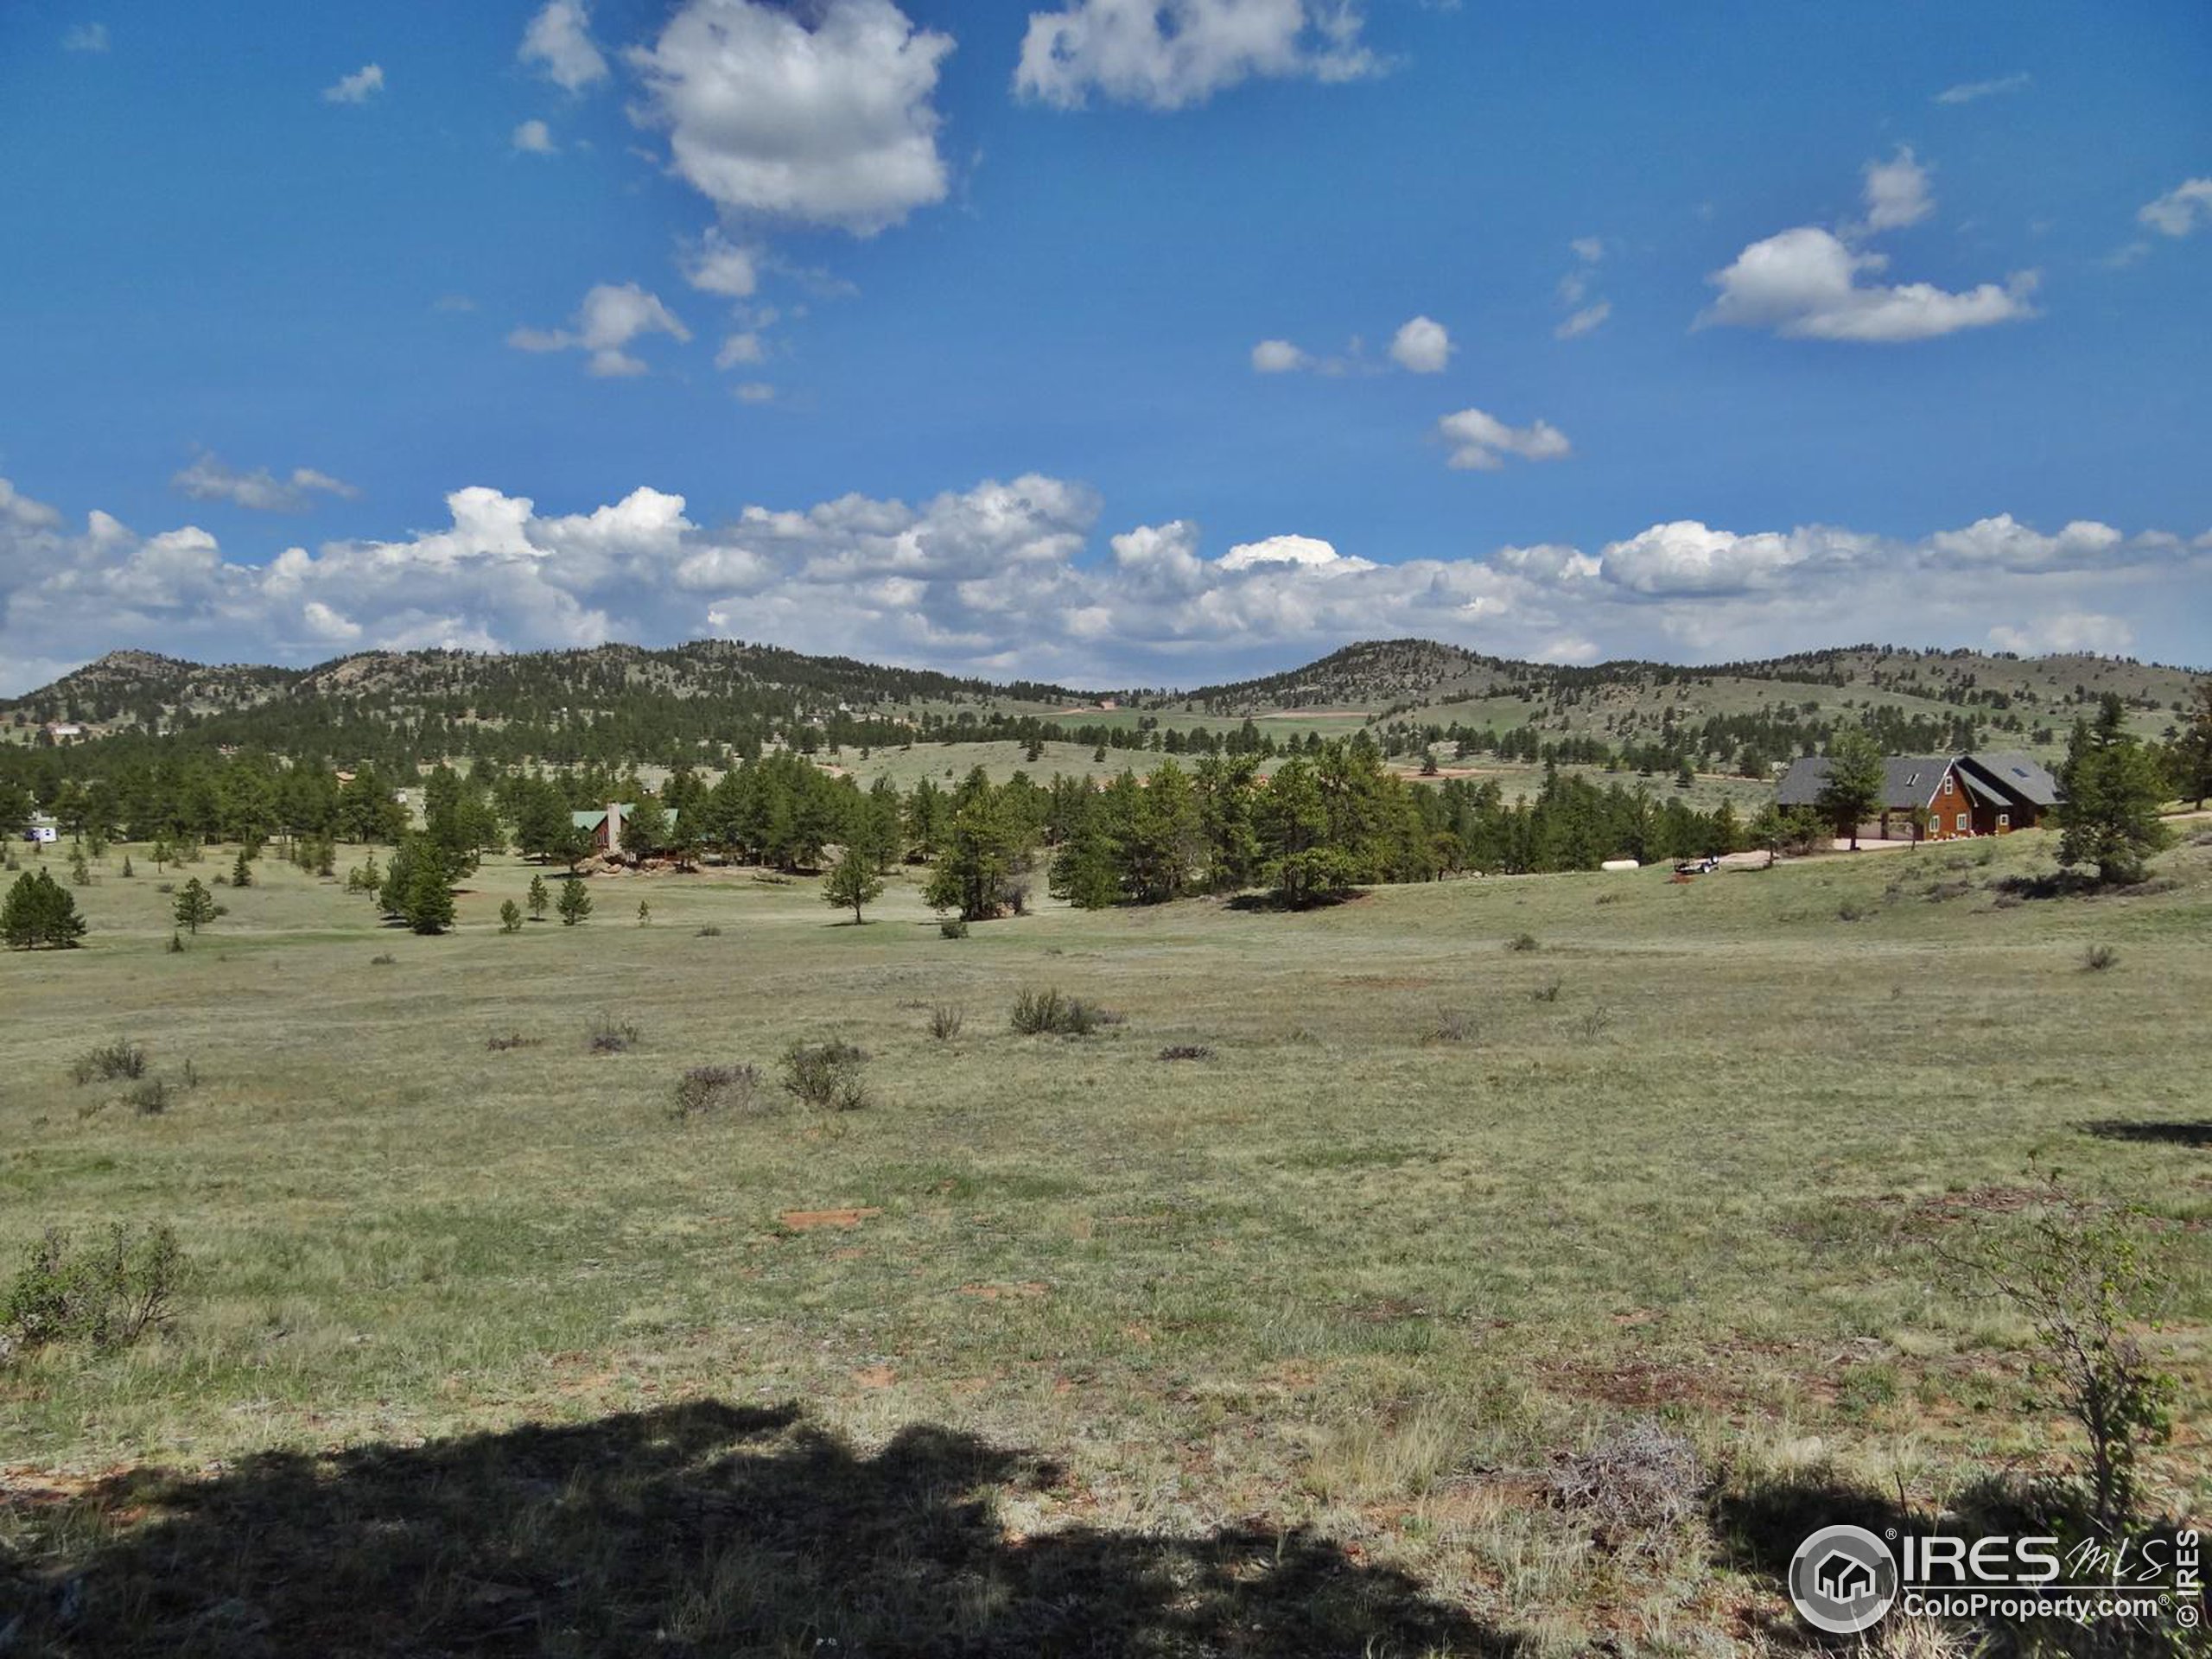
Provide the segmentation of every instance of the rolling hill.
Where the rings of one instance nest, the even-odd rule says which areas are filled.
[[[1862,645],[1754,661],[1692,666],[1637,660],[1572,666],[1498,658],[1422,639],[1360,643],[1281,674],[1180,692],[1109,694],[1034,681],[1003,683],[729,641],[698,641],[661,651],[624,645],[507,655],[448,651],[357,653],[305,669],[192,663],[144,652],[116,652],[19,699],[0,702],[0,734],[17,743],[50,742],[49,723],[80,724],[70,743],[158,740],[192,747],[250,747],[334,759],[371,755],[406,761],[474,754],[505,760],[634,760],[671,764],[782,743],[813,750],[984,739],[1157,745],[1156,734],[1218,733],[1250,722],[1274,737],[1367,729],[1394,754],[1440,744],[1592,760],[1600,750],[1756,776],[1848,724],[1866,724],[1893,747],[1938,748],[1993,742],[2049,753],[2105,694],[2121,696],[2139,734],[2158,739],[2175,728],[2197,677],[2187,671],[2087,654],[2034,658]]]

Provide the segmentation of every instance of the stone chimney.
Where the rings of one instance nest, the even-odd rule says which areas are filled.
[[[611,802],[607,805],[607,850],[612,853],[620,853],[624,807],[622,804]]]

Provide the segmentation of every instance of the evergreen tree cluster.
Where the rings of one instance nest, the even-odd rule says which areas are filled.
[[[0,903],[0,939],[10,949],[73,948],[86,931],[86,923],[78,912],[73,897],[44,869],[21,873]]]

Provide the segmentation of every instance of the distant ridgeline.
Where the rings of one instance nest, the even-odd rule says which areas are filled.
[[[448,652],[358,654],[307,670],[198,664],[143,652],[118,652],[1,708],[0,775],[48,801],[65,779],[90,782],[199,754],[217,757],[257,751],[334,768],[372,766],[399,779],[442,761],[619,772],[630,766],[722,767],[779,747],[807,753],[943,742],[1073,742],[1092,749],[1239,756],[1313,752],[1322,740],[1286,710],[1357,720],[1385,756],[1448,755],[1674,772],[1684,767],[1762,779],[1845,729],[1865,729],[1891,753],[1957,752],[1989,745],[2048,751],[2107,692],[2123,697],[2142,736],[2164,736],[2190,704],[2190,674],[2092,656],[2029,659],[1971,652],[1912,652],[1868,645],[1695,669],[1634,661],[1581,667],[1512,662],[1420,639],[1355,645],[1293,672],[1185,693],[1124,692],[1113,698],[1043,682],[1002,684],[721,640],[655,652],[625,646],[512,655]]]

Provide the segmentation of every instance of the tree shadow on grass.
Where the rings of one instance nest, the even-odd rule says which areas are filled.
[[[1239,913],[1296,913],[1333,908],[1358,901],[1369,896],[1367,889],[1355,887],[1315,891],[1295,899],[1286,898],[1271,890],[1256,890],[1236,893],[1225,900],[1225,908]]]
[[[1766,1580],[1777,1592],[1786,1598],[1789,1567],[1798,1548],[1809,1535],[1829,1525],[1853,1524],[1891,1538],[1928,1519],[1915,1516],[1894,1499],[1822,1466],[1751,1478],[1722,1487],[1713,1498],[1711,1521],[1725,1560],[1738,1569]],[[1763,1634],[1770,1644],[1785,1650],[1819,1650],[1829,1645],[1795,1618],[1764,1618]]]
[[[2212,1150],[2212,1121],[2171,1122],[2109,1119],[2084,1122],[2078,1126],[2084,1133],[2101,1139],[2145,1143],[2162,1143]]]
[[[1249,1526],[1183,1538],[1080,1528],[1012,1537],[994,1515],[998,1495],[1049,1491],[1063,1480],[1056,1465],[939,1426],[911,1425],[874,1456],[862,1456],[788,1406],[760,1410],[704,1401],[565,1427],[530,1427],[413,1446],[371,1445],[323,1456],[272,1452],[207,1479],[141,1471],[114,1478],[79,1497],[16,1499],[0,1547],[0,1632],[17,1617],[11,1652],[120,1655],[741,1655],[930,1656],[1515,1655],[1522,1646],[1428,1595],[1406,1574],[1361,1564],[1311,1534]]]

